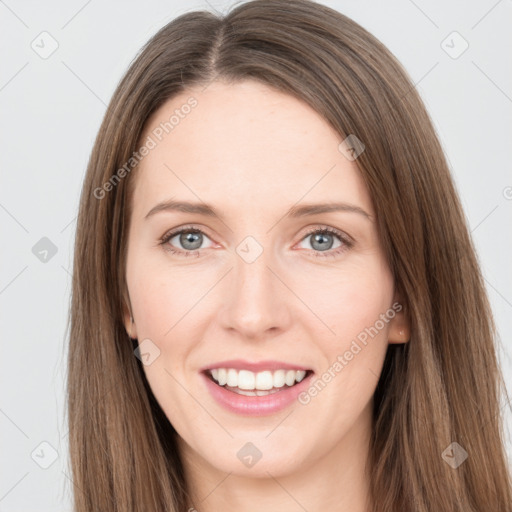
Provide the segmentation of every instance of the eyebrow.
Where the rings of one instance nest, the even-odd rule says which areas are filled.
[[[293,218],[298,218],[320,214],[340,211],[343,212],[355,213],[361,215],[369,220],[373,219],[366,211],[358,206],[347,203],[339,202],[332,202],[321,204],[307,204],[291,207],[284,217]],[[217,217],[222,220],[223,216],[210,205],[205,203],[169,200],[160,203],[155,206],[146,214],[145,219],[146,219],[160,212],[178,211],[179,212],[198,214],[210,217]]]

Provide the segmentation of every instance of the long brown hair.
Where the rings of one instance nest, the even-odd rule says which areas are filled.
[[[130,215],[129,187],[137,169],[133,159],[147,120],[165,101],[192,86],[205,86],[217,78],[229,83],[252,78],[306,102],[337,130],[341,140],[353,133],[366,146],[356,162],[373,198],[382,243],[411,323],[411,338],[408,344],[390,346],[375,394],[374,419],[370,460],[372,504],[380,512],[475,512],[512,510],[511,482],[504,449],[500,399],[505,390],[496,355],[494,324],[474,249],[444,155],[429,116],[406,71],[382,43],[355,22],[328,7],[306,0],[258,0],[240,4],[224,16],[195,11],[179,16],[160,30],[142,49],[119,84],[111,100],[92,151],[81,196],[75,244],[68,375],[69,442],[76,512],[103,511],[186,511],[190,504],[182,465],[175,440],[176,433],[155,400],[134,351],[137,342],[128,338],[122,318],[126,307],[125,256]],[[441,456],[456,441],[469,456],[456,470]]]

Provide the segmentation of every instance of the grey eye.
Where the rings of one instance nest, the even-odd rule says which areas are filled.
[[[341,246],[342,242],[341,237],[337,235],[324,230],[312,233],[311,233],[304,237],[303,241],[310,240],[310,247],[304,247],[307,249],[311,249],[319,252],[323,252],[331,250]],[[334,247],[335,240],[338,239],[338,245]]]
[[[321,233],[315,233],[317,234],[310,235],[312,240],[311,244],[313,249],[322,251],[331,249],[333,244],[333,235],[329,234]]]
[[[203,234],[198,232],[189,231],[185,231],[180,233],[173,237],[174,238],[168,241],[171,242],[175,238],[179,238],[179,243],[183,249],[190,250],[196,250],[200,248],[202,244],[203,240]]]

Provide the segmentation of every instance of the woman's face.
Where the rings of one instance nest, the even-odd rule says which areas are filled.
[[[298,100],[251,80],[232,85],[215,81],[204,90],[192,89],[168,101],[149,119],[142,141],[148,149],[136,172],[128,246],[126,276],[134,324],[126,313],[126,330],[139,341],[144,370],[155,397],[179,435],[184,456],[220,471],[256,476],[285,474],[330,458],[335,465],[341,454],[367,444],[370,430],[372,397],[379,377],[388,343],[406,342],[408,329],[394,295],[394,283],[380,244],[371,198],[354,160],[357,154],[339,147],[343,140],[313,109]],[[233,368],[225,374],[231,387],[241,387],[246,396],[212,382],[203,369]],[[280,390],[265,396],[247,396],[256,383],[262,391],[270,386]],[[305,206],[341,204],[341,208],[325,212]],[[196,203],[200,208],[171,208],[171,203]],[[288,385],[302,376],[292,369],[308,370],[300,383]],[[213,373],[223,381],[222,370]],[[173,233],[185,227],[184,235]]]

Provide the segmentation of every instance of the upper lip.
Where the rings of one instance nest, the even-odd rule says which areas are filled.
[[[273,371],[281,369],[292,370],[302,370],[306,371],[311,369],[305,366],[298,364],[292,364],[281,361],[271,360],[267,360],[256,362],[251,362],[240,359],[229,360],[213,363],[202,368],[201,371],[205,371],[220,368],[231,368],[239,370],[248,370],[256,373],[260,371],[269,370]]]

